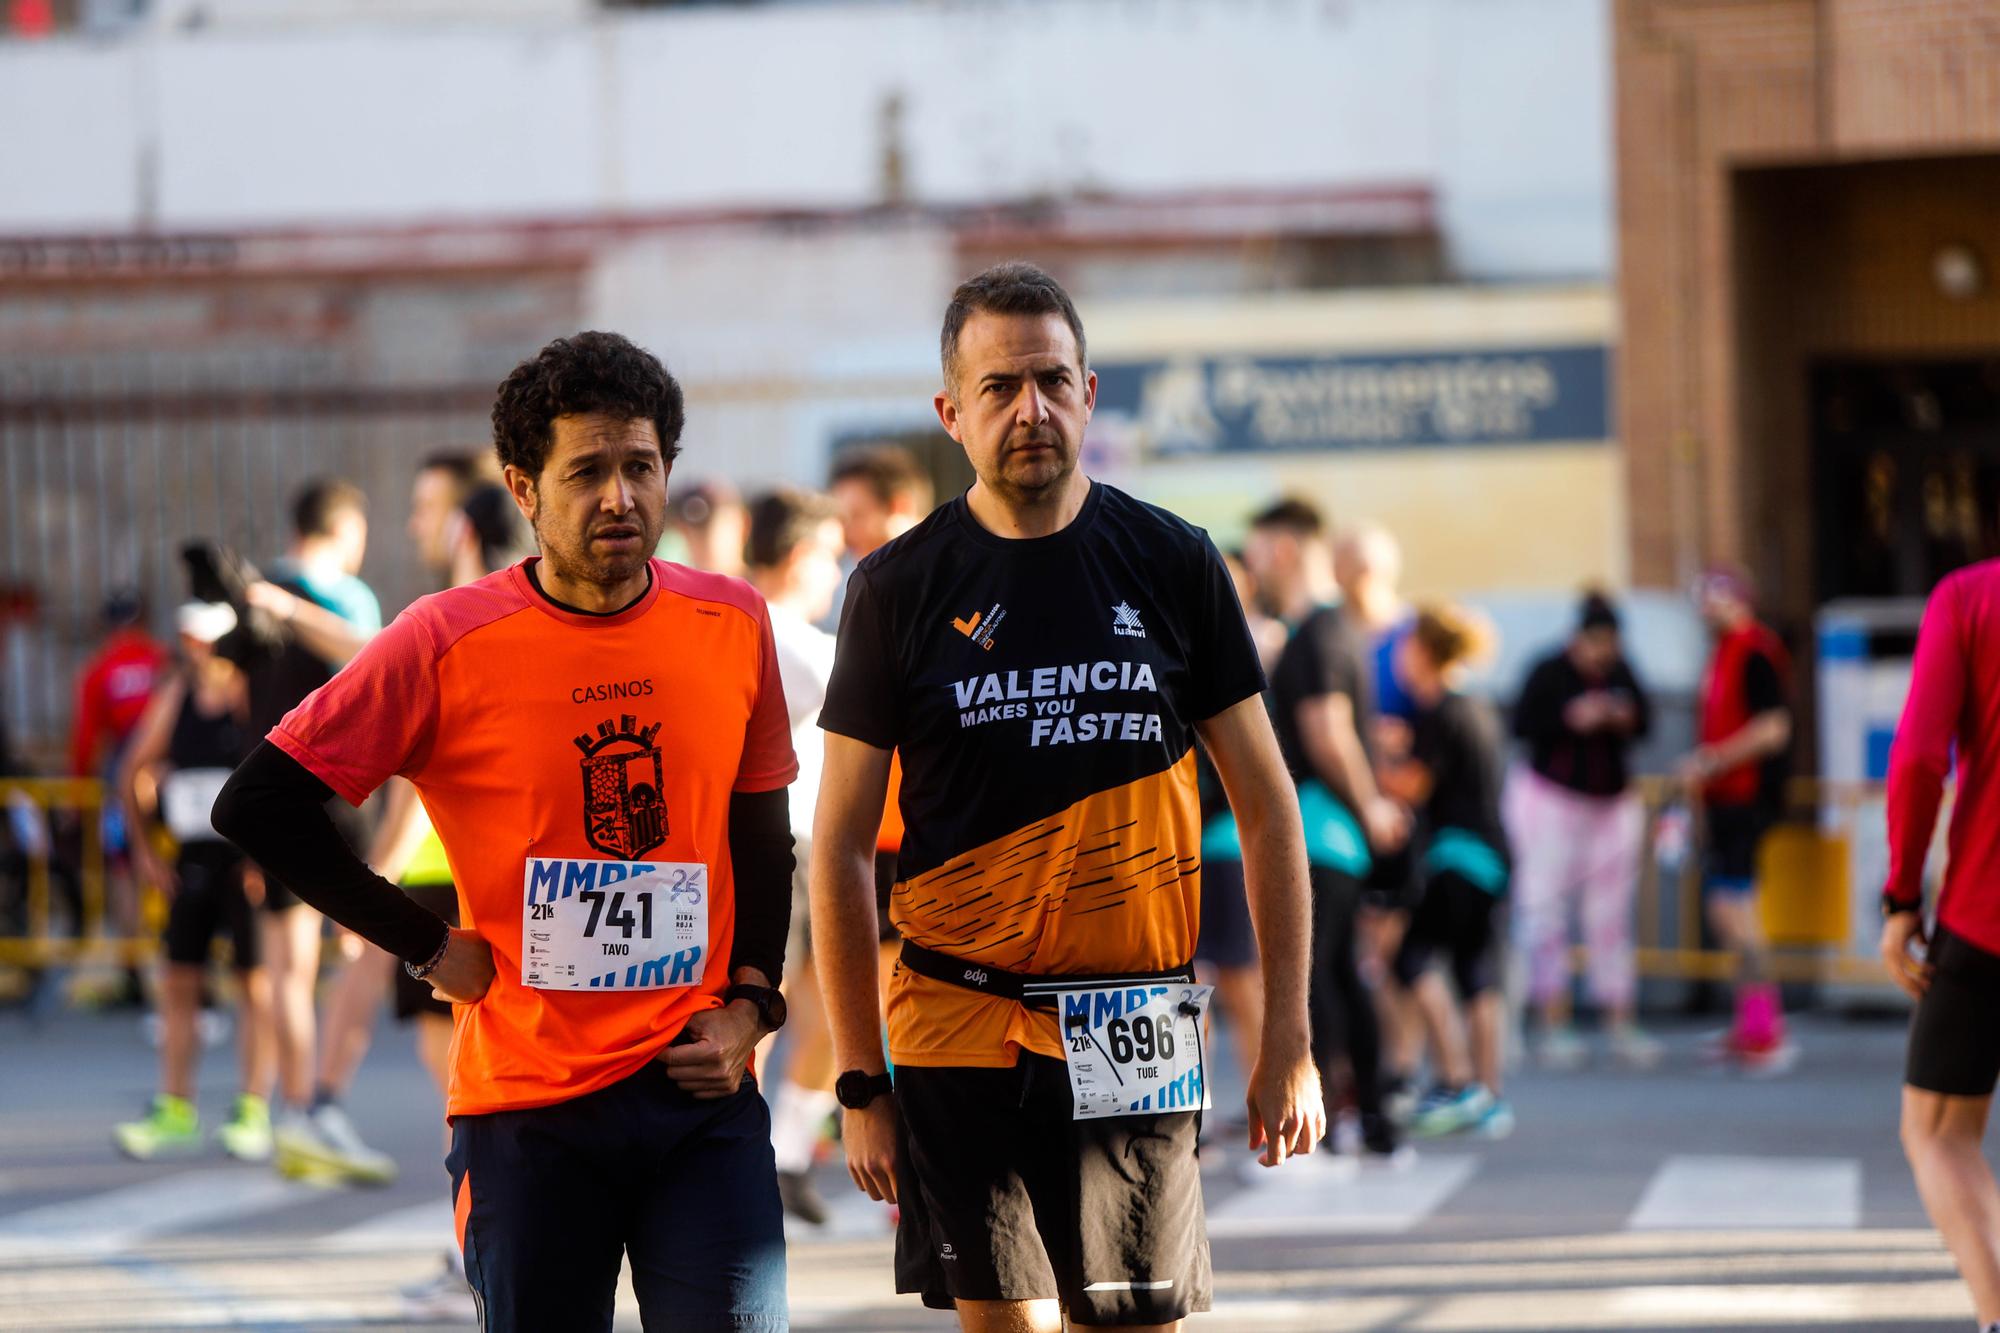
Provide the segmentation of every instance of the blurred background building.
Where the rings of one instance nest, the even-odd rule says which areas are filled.
[[[1554,631],[1579,584],[1639,588],[1641,651],[1669,691],[1689,689],[1700,650],[1664,608],[1691,572],[1715,557],[1748,564],[1802,655],[1828,603],[1901,598],[1901,610],[1860,620],[1863,660],[1905,652],[1910,607],[1945,568],[1994,552],[2000,506],[2000,21],[1991,5],[1923,0],[1032,0],[615,5],[575,0],[11,0],[0,66],[0,547],[11,608],[5,720],[32,750],[53,746],[105,592],[137,582],[161,617],[179,595],[178,540],[213,533],[266,555],[282,544],[282,498],[309,474],[358,478],[379,506],[367,574],[392,606],[422,590],[399,527],[412,462],[433,447],[483,444],[492,385],[547,337],[581,327],[616,327],[659,351],[689,387],[688,478],[818,483],[843,444],[893,438],[919,450],[948,494],[968,478],[931,414],[938,312],[959,276],[1019,254],[1050,266],[1080,297],[1103,387],[1089,466],[1234,538],[1252,505],[1290,489],[1399,532],[1412,590],[1480,599],[1518,622],[1521,653]]]

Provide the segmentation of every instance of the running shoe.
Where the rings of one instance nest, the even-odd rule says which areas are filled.
[[[1467,1130],[1477,1123],[1495,1104],[1495,1096],[1481,1084],[1469,1083],[1446,1098],[1420,1111],[1411,1123],[1410,1132],[1415,1138],[1436,1138]]]
[[[824,1226],[830,1218],[826,1203],[817,1190],[807,1172],[779,1171],[777,1175],[779,1194],[785,1213],[813,1226]]]
[[[1334,1114],[1326,1141],[1329,1150],[1340,1155],[1352,1156],[1358,1154],[1362,1148],[1361,1122],[1359,1113],[1353,1106],[1345,1106],[1338,1109]]]
[[[1663,1058],[1664,1050],[1660,1042],[1635,1024],[1625,1024],[1612,1028],[1607,1037],[1608,1049],[1614,1061],[1625,1068],[1635,1070],[1648,1070],[1657,1067]]]
[[[1414,1148],[1404,1140],[1402,1132],[1393,1121],[1383,1114],[1363,1113],[1361,1117],[1362,1162],[1402,1169],[1414,1163],[1416,1155]]]
[[[1536,1049],[1537,1062],[1546,1070],[1568,1072],[1581,1068],[1588,1060],[1589,1048],[1582,1036],[1570,1025],[1548,1028],[1542,1035]]]
[[[1384,1113],[1394,1122],[1400,1125],[1407,1125],[1415,1113],[1422,1100],[1422,1094],[1412,1079],[1397,1078],[1383,1096]]]
[[[1781,1036],[1768,1042],[1759,1044],[1740,1043],[1735,1047],[1734,1056],[1737,1066],[1747,1077],[1776,1077],[1790,1071],[1797,1062],[1799,1047]]]
[[[269,1160],[273,1152],[273,1129],[268,1103],[264,1097],[243,1093],[237,1097],[231,1119],[218,1130],[217,1137],[223,1148],[230,1156],[243,1161],[260,1162]]]
[[[438,1271],[429,1277],[403,1287],[400,1292],[404,1318],[427,1321],[472,1323],[477,1321],[476,1303],[462,1266],[462,1258],[454,1251],[448,1250]]]
[[[1497,1140],[1507,1138],[1515,1131],[1516,1119],[1510,1103],[1503,1098],[1495,1098],[1487,1112],[1466,1131],[1469,1137],[1488,1140]]]
[[[197,1031],[200,1043],[205,1048],[215,1048],[228,1041],[232,1031],[232,1022],[228,1012],[215,1008],[200,1009],[197,1019]]]
[[[168,1157],[184,1156],[199,1152],[203,1144],[198,1114],[192,1103],[178,1096],[159,1094],[154,1097],[148,1115],[142,1120],[118,1124],[114,1130],[114,1141],[120,1152],[136,1160],[147,1161]]]
[[[344,1113],[337,1105],[328,1104],[311,1113],[287,1109],[278,1119],[274,1133],[275,1153],[278,1170],[287,1176],[324,1183],[346,1183],[386,1185],[394,1181],[398,1172],[393,1158],[367,1146]]]

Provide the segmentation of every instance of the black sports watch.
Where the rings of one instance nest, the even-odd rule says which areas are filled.
[[[762,1025],[768,1031],[776,1031],[784,1026],[788,1013],[787,1003],[781,991],[776,988],[743,983],[736,983],[727,988],[722,997],[725,1005],[739,999],[747,1000],[757,1007]]]
[[[1885,894],[1880,898],[1880,910],[1882,918],[1886,920],[1892,916],[1908,912],[1922,913],[1923,905],[1921,900],[1914,903],[1900,903]]]
[[[848,1109],[866,1109],[877,1097],[891,1093],[893,1086],[892,1076],[886,1072],[871,1075],[859,1069],[844,1071],[838,1076],[835,1086],[836,1098],[840,1105]]]

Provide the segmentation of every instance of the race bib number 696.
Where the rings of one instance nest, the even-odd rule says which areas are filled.
[[[705,864],[529,858],[524,873],[522,983],[532,988],[562,990],[641,990],[698,985],[703,979],[708,941],[709,889]]]
[[[1057,1002],[1074,1100],[1075,1120],[1203,1109],[1207,1104],[1201,1025],[1213,988],[1176,982],[1062,992]]]

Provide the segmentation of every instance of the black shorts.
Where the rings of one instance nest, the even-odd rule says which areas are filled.
[[[448,1020],[452,1017],[452,1005],[434,996],[429,982],[413,979],[399,961],[393,971],[394,1013],[398,1021],[407,1022],[422,1014],[436,1014]],[[403,885],[403,893],[453,926],[459,925],[457,893],[452,883]]]
[[[955,1300],[1060,1299],[1080,1326],[1166,1323],[1209,1308],[1211,1278],[1196,1147],[1199,1111],[1075,1121],[1067,1068],[1058,1060],[1025,1052],[1013,1068],[897,1067],[894,1086],[903,1126],[895,1268],[898,1292],[918,1292],[930,1308],[951,1309]]]
[[[448,1168],[466,1276],[477,1297],[484,1333],[611,1333],[622,1259],[629,1267],[645,1328],[699,1333],[780,1333],[787,1327],[785,1242],[767,1107],[751,1078],[729,1097],[702,1101],[678,1088],[657,1059],[620,1082],[567,1101],[530,1109],[453,1117]]]
[[[225,932],[232,943],[232,965],[241,971],[259,966],[261,957],[256,915],[244,891],[242,855],[227,843],[203,841],[183,844],[176,863],[179,886],[170,904],[163,934],[164,954],[170,963],[199,966],[207,964],[213,939]]]
[[[1985,1097],[1992,1094],[2000,1077],[2000,1025],[1993,1017],[2000,1004],[2000,957],[1970,943],[1939,924],[1934,933],[1927,954],[1933,969],[1929,988],[1916,1007],[1911,1024],[1905,1080],[1911,1087],[1944,1095]]]
[[[1382,911],[1414,913],[1423,890],[1412,842],[1408,842],[1393,852],[1374,852],[1368,875],[1363,882],[1363,905]]]
[[[1395,976],[1406,989],[1414,985],[1437,957],[1448,961],[1458,993],[1467,1000],[1497,985],[1499,946],[1498,919],[1503,898],[1483,890],[1456,873],[1447,871],[1429,878],[1394,961]]]
[[[1223,969],[1242,969],[1256,965],[1258,957],[1257,944],[1247,899],[1243,864],[1237,859],[1205,859],[1202,867],[1199,930],[1195,959]]]
[[[1775,811],[1762,804],[1749,805],[1711,805],[1705,810],[1707,843],[1703,869],[1704,893],[1745,893],[1755,887],[1757,852],[1765,836],[1777,821]]]

